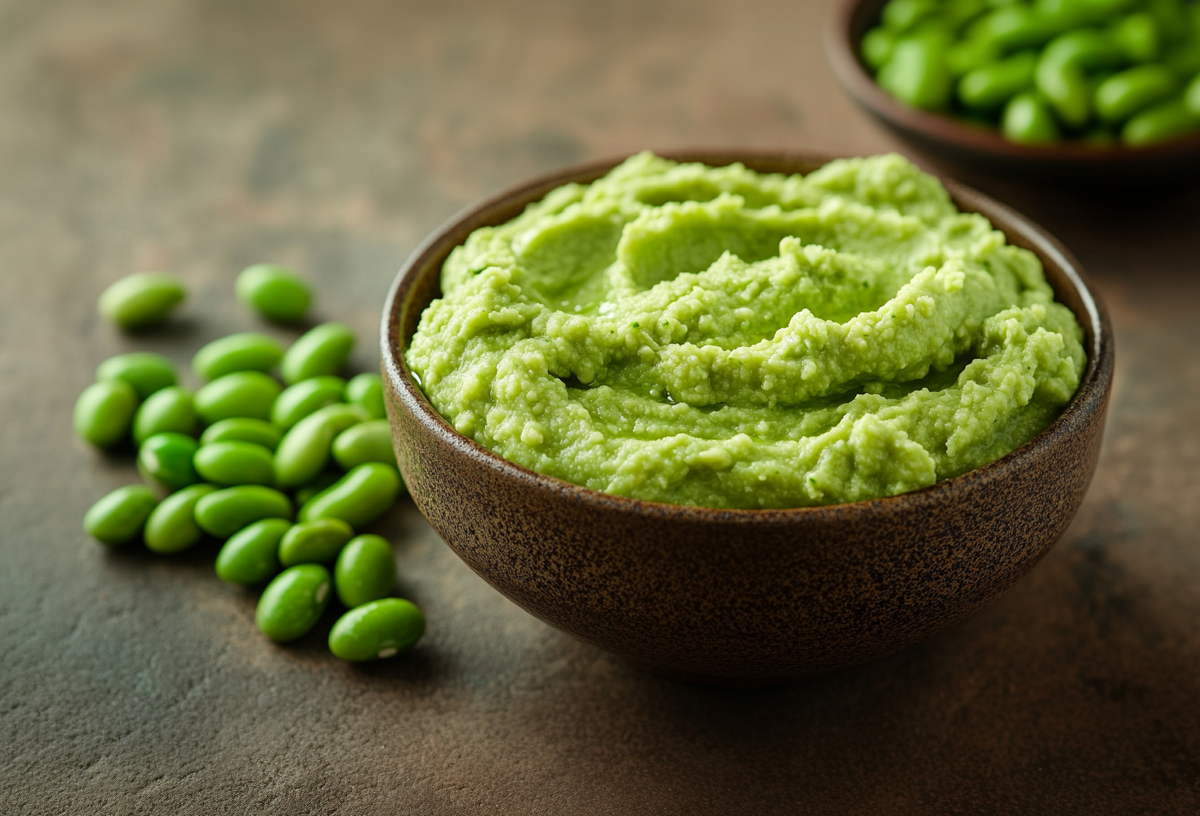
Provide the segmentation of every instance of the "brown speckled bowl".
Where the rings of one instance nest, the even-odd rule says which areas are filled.
[[[607,495],[522,469],[459,434],[434,410],[414,382],[402,356],[424,309],[439,293],[439,272],[445,256],[479,226],[503,224],[562,183],[594,181],[619,162],[615,159],[582,165],[530,182],[470,208],[433,234],[406,262],[388,296],[380,331],[387,404],[399,465],[417,506],[456,553],[490,584],[531,614],[610,653],[664,674],[717,683],[770,683],[804,678],[894,652],[961,619],[1006,589],[1032,567],[1061,536],[1079,506],[1097,463],[1113,369],[1112,333],[1104,308],[1087,287],[1075,261],[1054,239],[1012,210],[968,188],[945,182],[960,209],[984,213],[1009,239],[1039,255],[1058,298],[1072,309],[1085,329],[1089,364],[1076,398],[1053,424],[1031,442],[991,465],[914,493],[868,502],[791,510],[726,510],[668,505]],[[708,151],[664,154],[671,158],[720,165],[738,161],[764,172],[810,172],[824,161],[787,153]]]

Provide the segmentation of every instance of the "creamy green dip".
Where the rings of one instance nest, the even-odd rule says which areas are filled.
[[[599,491],[667,503],[736,508],[792,507],[857,501],[913,491],[994,461],[1032,438],[1054,419],[1076,391],[1085,363],[1081,329],[1069,309],[1055,302],[1036,256],[1012,245],[983,216],[958,212],[940,183],[897,155],[836,161],[805,177],[757,174],[740,165],[719,168],[675,163],[643,152],[590,185],[564,185],[505,225],[477,230],[444,262],[441,297],[427,308],[405,358],[434,407],[462,433],[516,464]]]

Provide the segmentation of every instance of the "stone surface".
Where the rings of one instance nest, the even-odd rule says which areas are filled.
[[[104,357],[139,348],[161,351],[183,365],[205,340],[261,326],[233,297],[235,272],[263,259],[291,264],[316,284],[319,317],[348,321],[362,338],[353,364],[372,370],[378,313],[394,270],[432,227],[482,194],[574,161],[652,147],[739,145],[851,154],[903,147],[854,108],[833,81],[819,46],[829,2],[446,2],[199,0],[11,0],[0,8],[0,600],[0,813],[844,814],[1193,813],[1200,809],[1200,571],[1200,335],[1195,184],[1163,199],[1138,193],[1080,194],[958,173],[1040,222],[1073,249],[1105,294],[1117,332],[1118,365],[1106,447],[1084,508],[1055,550],[1008,594],[969,620],[894,657],[798,685],[748,691],[691,686],[643,674],[539,623],[500,597],[458,561],[406,501],[375,528],[396,543],[400,593],[422,605],[431,622],[427,638],[405,659],[364,667],[337,662],[322,643],[331,621],[293,647],[272,646],[253,629],[254,594],[221,584],[211,572],[212,549],[169,559],[99,547],[80,531],[82,514],[99,495],[137,478],[129,455],[100,456],[70,434],[70,407]],[[133,338],[96,317],[94,299],[109,281],[149,267],[180,273],[193,297],[168,328]]]

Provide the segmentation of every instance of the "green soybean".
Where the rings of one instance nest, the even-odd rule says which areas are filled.
[[[867,32],[863,37],[861,44],[861,52],[864,62],[875,71],[881,68],[890,58],[895,40],[893,34],[883,27],[876,27]]]
[[[332,653],[343,660],[358,662],[389,658],[412,647],[423,637],[426,626],[425,617],[418,607],[405,599],[385,598],[355,607],[343,615],[334,625],[329,636],[329,646]]]
[[[1142,65],[1117,73],[1099,84],[1095,92],[1095,108],[1100,117],[1107,122],[1119,122],[1139,111],[1172,95],[1179,83],[1175,72],[1165,65],[1151,63]]]
[[[147,519],[158,503],[158,499],[150,489],[143,485],[128,485],[110,492],[96,502],[84,515],[83,526],[86,532],[104,544],[113,545],[125,544],[140,536]]]
[[[1042,44],[1057,32],[1047,21],[1028,6],[1014,4],[995,9],[974,21],[966,30],[966,38],[990,44],[1003,52],[1036,46]]]
[[[199,446],[196,440],[183,434],[172,432],[165,432],[151,435],[140,445],[137,460],[138,470],[147,482],[168,492],[178,490],[201,481],[193,462]]]
[[[267,319],[282,323],[294,323],[303,319],[310,305],[312,297],[308,285],[292,271],[284,267],[272,264],[257,264],[246,268],[238,276],[235,286],[237,298]]]
[[[367,463],[356,467],[337,482],[308,501],[300,510],[299,521],[305,521],[322,518],[339,518],[355,529],[359,529],[379,517],[391,507],[400,491],[402,482],[396,469],[392,466],[378,463]]]
[[[285,353],[281,363],[281,372],[285,382],[293,384],[312,377],[335,374],[344,366],[354,345],[355,340],[352,330],[346,325],[334,321],[316,326],[297,339]]]
[[[1034,85],[1038,56],[1032,52],[1022,52],[1008,58],[974,70],[963,76],[958,85],[958,94],[963,103],[970,107],[981,109],[998,108],[1018,93],[1031,89]]]
[[[222,441],[202,446],[196,451],[194,459],[195,469],[205,481],[222,486],[247,485],[273,485],[275,480],[272,450],[252,442],[234,441]]]
[[[364,409],[370,418],[381,419],[386,417],[383,392],[383,384],[380,375],[372,373],[364,373],[357,375],[347,382],[344,394],[344,401],[350,404],[356,405]]]
[[[133,387],[139,399],[144,400],[152,394],[163,389],[177,384],[177,374],[174,364],[164,356],[149,352],[132,352],[111,357],[100,364],[96,372],[97,381],[123,380]]]
[[[286,488],[297,487],[312,480],[325,469],[330,457],[333,440],[337,434],[354,425],[367,419],[366,413],[355,405],[333,404],[324,407],[301,420],[285,434],[275,453],[275,464],[276,478],[279,485]]]
[[[201,539],[202,531],[196,521],[194,513],[196,506],[200,500],[217,490],[214,486],[202,483],[189,486],[164,498],[149,515],[144,529],[144,539],[148,549],[161,554],[172,554],[188,549]]]
[[[391,428],[387,420],[371,420],[351,427],[340,433],[334,440],[332,446],[333,457],[339,466],[347,471],[359,465],[369,462],[379,462],[396,466],[395,452],[392,445]]]
[[[1198,74],[1186,87],[1183,96],[1184,105],[1187,111],[1200,119],[1200,74]]]
[[[346,381],[339,377],[326,375],[303,380],[283,390],[273,405],[271,419],[273,423],[285,429],[289,429],[302,419],[327,405],[341,401],[346,387]]]
[[[1043,54],[1038,63],[1036,75],[1036,87],[1053,107],[1059,119],[1070,127],[1077,128],[1085,125],[1091,114],[1091,87],[1082,67],[1073,61]]]
[[[321,563],[334,561],[348,541],[353,537],[354,532],[348,524],[336,518],[326,518],[298,523],[290,528],[280,541],[278,557],[280,562],[285,568],[303,563]]]
[[[885,27],[892,32],[901,33],[907,31],[920,21],[935,12],[938,4],[935,0],[890,0],[882,10],[881,18]]]
[[[341,479],[344,473],[330,470],[323,472],[313,479],[295,490],[294,494],[296,506],[303,506],[313,497]]]
[[[1014,97],[1005,108],[1001,128],[1005,137],[1014,142],[1022,144],[1044,144],[1056,141],[1060,136],[1058,126],[1050,109],[1035,93],[1027,92]]]
[[[140,444],[149,437],[159,433],[171,432],[192,435],[195,430],[197,419],[193,395],[187,390],[177,386],[171,386],[153,393],[138,409],[135,415],[133,425],[133,436],[136,443]]]
[[[195,520],[201,529],[217,537],[226,538],[254,522],[267,518],[292,518],[293,510],[291,502],[283,493],[268,487],[257,485],[242,485],[218,490],[202,497],[195,507]]]
[[[110,380],[93,383],[81,393],[75,404],[73,414],[73,426],[79,437],[100,448],[109,448],[126,439],[129,435],[134,415],[138,405],[137,395],[133,387],[123,380]]]
[[[346,607],[351,608],[386,597],[393,588],[395,580],[395,558],[390,544],[380,536],[367,534],[352,538],[339,553],[334,572],[334,585],[339,599]]]
[[[248,371],[228,374],[205,385],[196,392],[194,399],[197,412],[205,423],[210,424],[229,418],[241,417],[265,420],[269,419],[272,406],[282,389],[278,382],[264,373]]]
[[[331,578],[326,568],[317,564],[303,564],[286,569],[273,579],[263,592],[256,609],[256,622],[259,629],[272,640],[279,642],[292,641],[306,634],[317,622],[327,606],[331,592]]]
[[[202,347],[193,357],[192,369],[201,380],[214,380],[227,374],[243,371],[268,372],[281,361],[284,351],[283,346],[272,337],[261,333],[248,332],[231,335],[217,339]]]
[[[1135,62],[1147,62],[1156,58],[1161,51],[1161,41],[1157,26],[1152,16],[1143,11],[1125,16],[1112,24],[1107,31],[1110,40],[1126,59]]]
[[[241,417],[236,417],[218,421],[206,429],[200,437],[201,446],[224,441],[241,441],[260,445],[272,451],[276,449],[283,434],[283,429],[266,420]]]
[[[279,542],[292,525],[289,520],[277,518],[268,518],[253,523],[234,534],[225,543],[217,556],[215,568],[218,577],[226,582],[243,585],[255,584],[269,579],[280,571],[281,567],[278,557]]]
[[[1001,58],[1000,50],[990,42],[974,40],[963,40],[950,45],[945,54],[945,62],[948,69],[954,76],[961,76],[971,71],[988,65]]]
[[[948,106],[953,88],[952,77],[945,61],[945,54],[948,44],[942,37],[913,35],[903,38],[895,44],[891,58],[880,70],[878,80],[880,85],[899,100],[913,107],[929,110],[941,110]]]
[[[1049,63],[1061,64],[1070,63],[1086,70],[1092,70],[1100,68],[1112,68],[1120,65],[1125,58],[1120,48],[1112,37],[1093,29],[1081,29],[1061,34],[1053,39],[1042,52],[1042,57]]]
[[[165,273],[147,272],[133,274],[116,281],[104,290],[98,301],[98,310],[102,316],[113,321],[123,328],[133,330],[147,327],[163,321],[174,307],[185,299],[186,291],[180,282],[174,277]]]
[[[1121,139],[1127,146],[1138,147],[1159,143],[1200,131],[1200,116],[1192,112],[1180,96],[1168,101],[1160,103],[1140,112],[1127,121],[1121,132]]]

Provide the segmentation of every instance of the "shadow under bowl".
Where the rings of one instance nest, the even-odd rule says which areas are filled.
[[[524,469],[459,434],[430,406],[403,359],[424,308],[439,295],[440,269],[449,252],[477,228],[506,222],[562,184],[596,180],[621,161],[613,159],[577,166],[511,189],[461,213],[429,237],[407,261],[389,292],[380,329],[387,408],[399,465],[417,507],[464,562],[492,586],[533,616],[619,657],[668,676],[722,684],[762,684],[802,679],[892,653],[957,622],[1005,590],[1042,558],[1062,535],[1081,502],[1097,463],[1113,369],[1113,336],[1104,307],[1086,285],[1077,263],[1055,239],[1004,205],[965,187],[943,179],[959,209],[982,213],[1014,243],[1038,255],[1059,301],[1070,307],[1085,330],[1088,365],[1077,394],[1059,417],[1035,439],[994,463],[920,491],[873,501],[802,509],[730,510],[663,504],[604,494]],[[738,161],[759,172],[808,173],[829,160],[785,153],[742,151],[696,151],[661,154],[668,158],[722,166]]]
[[[1069,140],[1047,145],[1023,145],[1008,141],[998,132],[947,115],[914,108],[898,101],[879,86],[862,59],[859,45],[865,32],[879,23],[882,10],[889,0],[840,0],[826,29],[825,44],[827,56],[838,80],[858,104],[928,158],[966,168],[1037,181],[1053,181],[1083,188],[1179,186],[1200,176],[1200,134],[1139,148],[1120,146],[1096,146]]]

